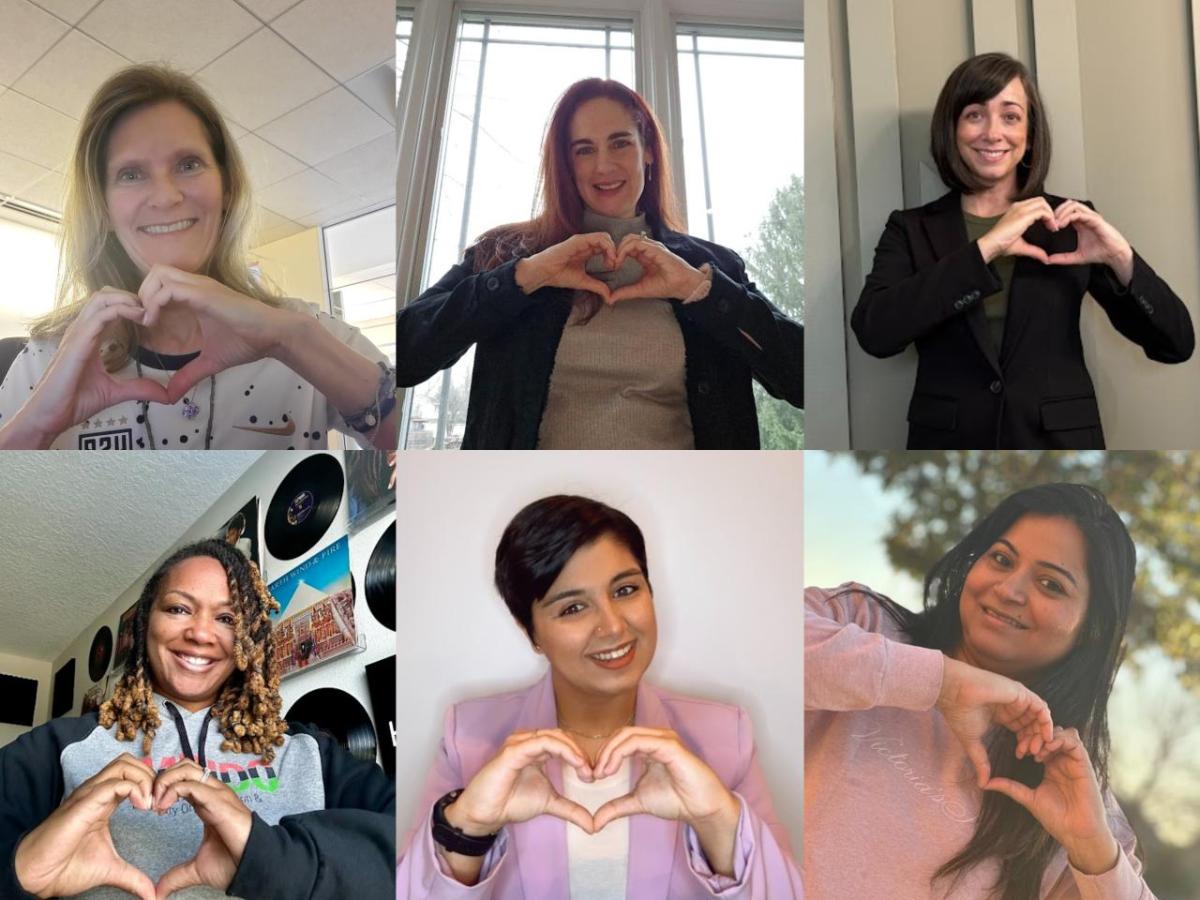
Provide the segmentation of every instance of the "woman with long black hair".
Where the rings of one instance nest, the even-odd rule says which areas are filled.
[[[1133,590],[1136,551],[1124,524],[1099,491],[1077,484],[1049,484],[1021,490],[1000,503],[936,564],[925,579],[925,610],[916,614],[859,584],[806,591],[805,672],[805,881],[810,899],[847,897],[1135,900],[1152,896],[1141,877],[1133,833],[1108,789],[1109,734],[1105,710],[1119,661]]]

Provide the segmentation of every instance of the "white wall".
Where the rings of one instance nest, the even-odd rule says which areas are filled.
[[[644,532],[659,627],[658,650],[648,676],[654,683],[688,694],[738,704],[751,714],[764,770],[778,810],[800,848],[802,785],[801,453],[708,453],[498,452],[483,454],[404,454],[397,490],[405,511],[398,519],[398,730],[398,795],[401,833],[411,826],[417,795],[436,752],[444,710],[455,701],[531,684],[544,669],[492,585],[495,546],[509,519],[528,502],[553,493],[576,493],[596,498],[628,513]]]
[[[101,615],[85,626],[76,639],[51,663],[50,672],[56,671],[73,655],[76,659],[75,705],[69,714],[78,715],[83,693],[93,685],[87,670],[87,656],[95,631],[104,624],[112,630],[115,644],[120,615],[138,599],[146,577],[179,545],[211,536],[253,496],[258,495],[260,520],[265,518],[267,507],[279,482],[308,453],[281,452],[266,453],[223,495],[214,499],[212,506],[198,515],[196,522],[179,540],[164,548],[158,560]],[[355,618],[360,644],[366,641],[364,652],[353,652],[289,676],[280,683],[284,712],[305,693],[320,687],[337,687],[354,697],[374,719],[364,666],[395,653],[395,634],[377,622],[365,602],[365,568],[377,540],[393,519],[390,512],[349,537],[350,565],[357,587]],[[291,561],[276,561],[266,550],[265,540],[261,540],[265,581],[272,582],[315,553],[340,539],[346,533],[347,505],[344,497],[335,519],[321,541],[309,552]],[[169,484],[147,489],[147,502],[171,503]],[[48,701],[42,714],[49,717]],[[332,455],[341,458],[343,453],[334,451]]]
[[[37,684],[34,718],[35,725],[45,721],[49,715],[51,704],[52,682],[53,670],[48,662],[0,652],[0,673],[35,680]],[[24,726],[0,722],[0,748],[30,729]]]

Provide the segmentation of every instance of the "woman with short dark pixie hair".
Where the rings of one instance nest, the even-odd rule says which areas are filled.
[[[918,372],[909,411],[908,448],[1104,448],[1104,439],[1095,392],[1084,358],[1078,320],[1083,296],[1090,293],[1120,333],[1141,346],[1149,359],[1166,363],[1184,362],[1194,351],[1194,332],[1187,308],[1117,230],[1088,203],[1047,194],[1042,187],[1052,158],[1050,128],[1038,90],[1024,64],[1002,53],[989,53],[967,59],[952,72],[939,96],[931,122],[931,154],[950,193],[922,207],[892,213],[876,250],[874,262],[851,320],[862,349],[882,359],[917,344]]]
[[[495,583],[508,608],[550,670],[539,683],[523,690],[459,703],[449,711],[438,757],[422,792],[415,825],[401,858],[397,889],[400,897],[595,900],[684,900],[719,896],[786,900],[802,895],[787,833],[776,814],[758,763],[749,717],[738,707],[679,695],[647,684],[642,678],[656,651],[657,628],[644,539],[638,526],[624,513],[586,497],[546,496],[522,509],[507,526],[495,554]]]

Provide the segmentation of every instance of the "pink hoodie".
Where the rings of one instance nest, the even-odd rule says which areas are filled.
[[[937,868],[963,848],[972,835],[983,797],[966,754],[934,706],[942,684],[944,656],[938,651],[909,645],[898,625],[864,586],[850,583],[833,590],[810,588],[805,591],[805,817],[803,871],[808,900],[858,898],[983,900],[996,880],[999,866],[989,861],[972,868],[955,883],[943,878],[931,886],[930,879]],[[1039,895],[1047,900],[1154,900],[1142,877],[1133,832],[1112,797],[1106,796],[1111,829],[1124,850],[1113,869],[1091,877],[1071,867],[1062,849],[1049,861]]]

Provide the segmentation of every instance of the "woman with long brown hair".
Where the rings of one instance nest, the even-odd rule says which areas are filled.
[[[246,253],[252,211],[249,180],[232,135],[212,100],[192,77],[162,66],[141,64],[118,71],[98,88],[82,119],[70,171],[62,227],[63,271],[55,310],[32,324],[29,341],[0,383],[0,449],[302,449],[323,447],[330,426],[381,449],[394,449],[397,431],[393,372],[384,354],[356,329],[298,300],[278,297],[252,273]]]
[[[547,129],[541,161],[541,209],[533,219],[492,229],[465,253],[464,260],[397,314],[399,384],[411,387],[454,363],[474,344],[476,351],[463,449],[670,448],[756,448],[760,445],[751,379],[794,405],[803,406],[803,327],[776,309],[747,278],[743,261],[729,249],[682,234],[674,197],[668,150],[659,122],[643,98],[619,82],[594,78],[575,83],[559,98]]]

